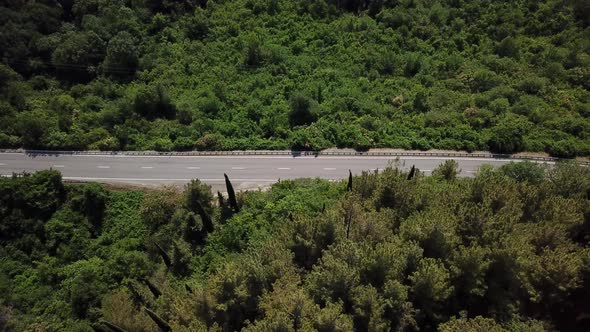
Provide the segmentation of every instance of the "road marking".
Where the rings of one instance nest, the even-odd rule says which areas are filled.
[[[104,169],[108,169],[111,167],[109,166],[104,166],[100,165],[102,166],[97,166],[97,168]]]
[[[143,181],[154,182],[171,181],[180,182],[178,181],[189,182],[195,178],[119,178],[97,177],[62,177],[66,180],[91,181]],[[235,178],[231,178],[232,182],[276,182],[278,179],[265,179]],[[208,182],[225,182],[225,178],[202,178],[201,181]],[[6,177],[12,177],[11,173],[6,175],[0,175]]]
[[[187,167],[187,169],[194,170],[198,170],[201,168],[199,167],[189,166],[191,167]]]
[[[276,168],[279,170],[291,170],[291,168],[282,167],[280,168]]]
[[[153,169],[153,167],[151,166],[143,166],[140,168],[145,169]]]
[[[5,166],[7,164],[3,163],[0,163],[0,166]]]
[[[468,173],[475,173],[478,171],[472,171],[467,170],[467,171],[464,172]]]
[[[432,172],[432,170],[428,170],[428,169],[423,170],[417,169],[424,172]]]
[[[66,166],[62,165],[54,165],[51,167],[58,168],[63,168]]]
[[[323,168],[323,170],[328,170],[329,171],[336,170],[336,168]]]
[[[232,170],[243,170],[246,168],[242,167],[232,167]]]

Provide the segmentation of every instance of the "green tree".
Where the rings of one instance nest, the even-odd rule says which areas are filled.
[[[501,172],[505,175],[519,182],[525,182],[533,184],[538,184],[542,183],[545,178],[546,171],[545,167],[534,162],[528,161],[523,161],[521,162],[511,162],[500,167]]]
[[[140,115],[152,120],[158,118],[165,118],[170,119],[175,117],[176,111],[176,107],[170,98],[167,91],[163,86],[158,84],[154,86],[145,86],[140,88],[135,95],[133,105],[134,111]]]
[[[316,117],[312,110],[313,106],[311,100],[302,94],[298,94],[293,96],[290,100],[290,105],[291,109],[289,115],[289,122],[292,127],[306,125],[308,125],[316,121]]]
[[[488,142],[491,151],[502,153],[513,153],[521,151],[525,148],[523,137],[527,134],[531,126],[531,124],[524,117],[516,115],[507,115],[500,119],[496,125],[491,130],[491,136]]]
[[[91,30],[90,32],[77,32],[68,34],[63,42],[56,48],[51,57],[52,64],[60,75],[67,79],[77,81],[85,81],[95,76],[98,66],[105,56],[105,43],[103,39]]]
[[[133,77],[138,64],[138,60],[139,52],[136,46],[136,39],[128,32],[122,31],[109,40],[106,50],[106,55],[102,63],[101,68],[103,72],[114,77],[125,78]]]
[[[458,164],[455,160],[451,159],[441,164],[434,170],[433,169],[432,176],[439,177],[447,181],[452,181],[456,179],[458,175],[461,171]]]

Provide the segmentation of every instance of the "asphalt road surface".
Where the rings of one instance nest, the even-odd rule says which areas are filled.
[[[20,153],[0,153],[0,175],[8,176],[14,173],[31,172],[52,168],[61,172],[65,180],[78,181],[92,181],[117,184],[148,185],[147,186],[168,184],[183,185],[196,177],[218,189],[223,189],[224,179],[223,174],[227,173],[236,189],[249,189],[268,186],[280,179],[311,178],[320,178],[338,180],[347,178],[349,168],[355,175],[365,170],[383,169],[396,159],[391,157],[359,156],[301,156],[297,157],[287,156],[154,156],[94,155],[35,155]],[[500,166],[511,161],[507,159],[423,157],[399,157],[399,164],[403,169],[408,169],[415,165],[419,170],[428,174],[447,159],[455,159],[459,164],[462,176],[472,176],[482,164]]]

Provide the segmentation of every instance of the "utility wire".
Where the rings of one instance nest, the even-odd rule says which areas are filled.
[[[121,66],[114,66],[92,65],[84,65],[69,63],[54,63],[46,61],[36,59],[27,61],[23,60],[10,60],[4,59],[2,62],[9,64],[26,65],[36,64],[40,64],[46,67],[53,67],[57,69],[71,69],[86,70],[91,67],[103,70],[101,71],[124,73],[134,73],[136,70],[129,69]]]

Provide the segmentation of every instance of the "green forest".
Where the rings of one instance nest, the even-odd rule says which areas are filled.
[[[440,149],[510,153],[522,151],[545,152],[558,157],[590,156],[590,2],[586,0],[440,0],[3,0],[0,5],[0,148],[17,148],[63,150],[147,150],[166,151],[269,149],[319,150],[334,147],[364,150],[371,148]]]
[[[210,187],[195,179],[182,189],[169,187],[141,190],[108,189],[98,184],[64,184],[58,171],[44,171],[0,179],[0,331],[165,331],[392,331],[491,332],[588,331],[590,324],[590,169],[567,161],[550,168],[530,162],[511,163],[496,169],[484,165],[473,178],[457,178],[457,163],[451,160],[442,164],[428,177],[415,168],[405,173],[397,161],[381,172],[366,172],[337,183],[319,179],[282,180],[267,191],[235,192],[228,177],[226,181],[228,195],[212,194]]]

